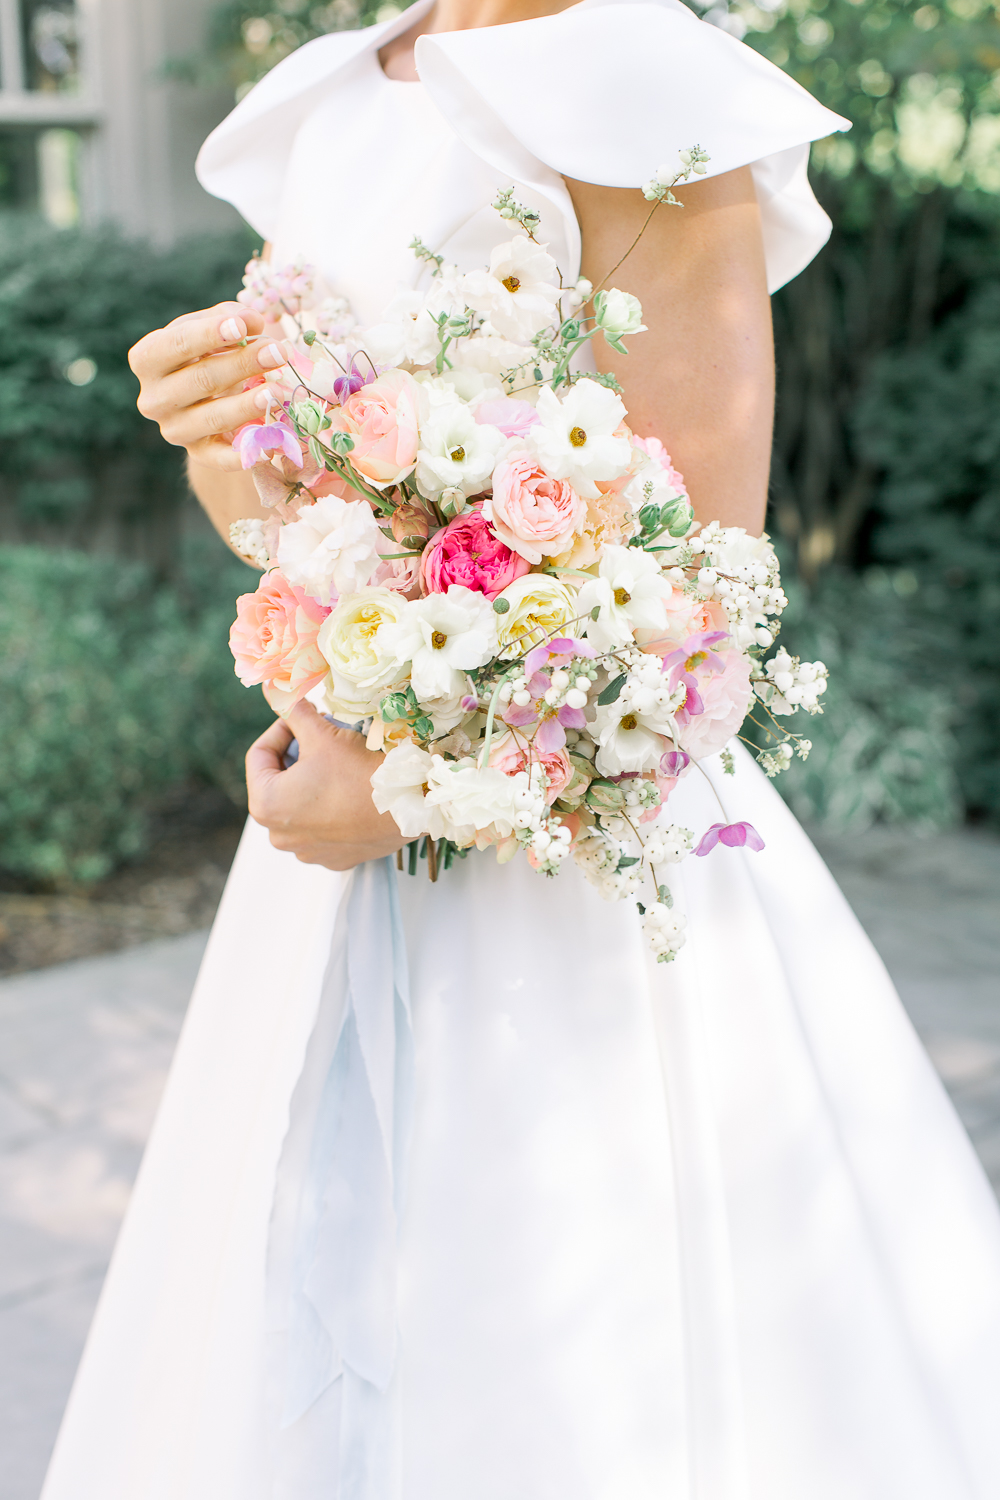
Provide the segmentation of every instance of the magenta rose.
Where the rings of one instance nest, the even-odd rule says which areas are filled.
[[[501,542],[484,519],[479,507],[475,506],[455,518],[433,536],[423,552],[420,565],[420,581],[425,594],[443,592],[457,583],[494,599],[512,582],[529,571],[529,563]]]

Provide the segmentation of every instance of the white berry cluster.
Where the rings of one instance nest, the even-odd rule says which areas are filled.
[[[550,673],[550,685],[543,695],[543,701],[550,709],[557,709],[565,705],[574,709],[583,709],[588,701],[588,694],[597,676],[597,669],[587,659],[574,664],[572,669],[557,668]],[[507,679],[501,687],[498,695],[501,705],[505,706],[511,703],[519,707],[526,707],[533,700],[526,676],[522,672]]]
[[[243,280],[243,289],[237,295],[237,301],[273,321],[285,314],[295,315],[314,306],[315,267],[303,264],[290,264],[283,267],[275,267],[261,257],[254,257],[247,265]]]
[[[650,947],[660,963],[672,961],[684,943],[686,920],[683,915],[675,912],[664,903],[657,901],[646,908],[642,921],[643,930]]]
[[[615,840],[609,840],[596,830],[578,836],[574,850],[574,858],[585,877],[605,900],[613,902],[635,895],[641,890],[643,877],[640,864],[636,863],[619,870],[623,847]]]
[[[663,827],[654,827],[653,831],[644,843],[644,853],[651,866],[680,862],[690,851],[693,845],[693,832],[675,824]]]
[[[767,681],[757,685],[757,691],[775,715],[789,715],[801,708],[811,714],[823,713],[819,700],[827,688],[828,670],[823,662],[803,662],[782,648],[766,664]],[[773,692],[767,693],[768,686],[773,687]]]
[[[229,536],[231,544],[236,551],[249,562],[263,569],[267,568],[271,559],[264,532],[265,521],[255,518],[235,520],[229,527]]]
[[[540,827],[534,830],[527,841],[538,862],[538,868],[544,873],[556,874],[563,860],[570,854],[572,839],[571,830],[556,819],[550,819]]]
[[[616,653],[616,660],[627,665],[627,679],[617,700],[624,712],[630,710],[643,717],[670,714],[684,702],[685,691],[682,687],[671,693],[665,676],[661,658],[655,654],[644,652],[637,647],[630,647]],[[612,674],[619,669],[613,664],[610,669]]]
[[[633,777],[620,783],[623,799],[623,815],[613,810],[599,814],[598,821],[601,829],[616,838],[627,836],[630,831],[630,823],[643,813],[653,807],[659,806],[661,800],[660,793],[655,781],[642,777]]]
[[[739,651],[756,644],[766,648],[773,644],[775,632],[768,619],[779,616],[787,606],[787,598],[781,587],[778,560],[766,537],[752,538],[741,528],[723,528],[713,521],[689,542],[691,553],[705,559],[697,575],[697,588],[703,596],[716,598],[725,610],[734,644]]]

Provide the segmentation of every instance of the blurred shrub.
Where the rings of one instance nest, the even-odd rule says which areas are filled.
[[[237,800],[242,797],[242,759],[247,744],[272,718],[259,694],[246,691],[235,678],[225,642],[234,596],[247,586],[248,571],[235,559],[224,559],[215,543],[209,555],[194,556],[178,588],[155,587],[148,567],[109,558],[26,547],[0,550],[0,832],[0,866],[8,872],[58,884],[92,881],[143,849],[148,803],[158,792],[195,774],[218,784]]]
[[[861,829],[878,821],[943,827],[958,821],[963,810],[956,773],[958,747],[951,727],[956,715],[955,702],[940,679],[939,644],[931,624],[913,606],[910,573],[873,569],[861,576],[843,571],[828,572],[814,593],[795,583],[785,585],[791,601],[783,619],[781,641],[791,653],[825,662],[831,672],[822,715],[810,717],[801,713],[786,722],[814,743],[807,761],[796,760],[774,783],[799,817],[843,829]]]
[[[871,541],[873,551],[912,578],[914,623],[923,628],[933,671],[958,702],[959,773],[966,801],[973,810],[1000,816],[1000,413],[1000,284],[985,285],[918,350],[889,354],[878,364],[856,413],[857,443],[864,458],[882,471],[877,519]]]
[[[164,251],[125,240],[113,231],[59,231],[21,219],[0,221],[0,538],[127,553],[151,563],[161,576],[170,571],[178,556],[182,458],[136,410],[137,383],[127,364],[127,351],[142,335],[184,313],[233,296],[253,241],[248,233],[202,236]]]

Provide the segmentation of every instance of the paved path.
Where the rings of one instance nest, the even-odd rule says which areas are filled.
[[[0,981],[0,1500],[35,1500],[109,1254],[153,1115],[204,943],[204,934],[195,934]],[[877,830],[861,839],[819,837],[821,848],[881,951],[1000,1192],[1000,840],[967,832],[925,840]]]

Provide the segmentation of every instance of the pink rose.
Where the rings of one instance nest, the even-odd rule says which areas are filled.
[[[355,445],[348,461],[356,471],[377,486],[385,487],[397,484],[411,473],[415,465],[418,443],[419,386],[408,373],[394,368],[350,396],[332,418],[332,430],[348,433],[354,440]]]
[[[543,556],[551,556],[566,550],[585,519],[586,508],[581,498],[565,480],[552,480],[528,453],[515,453],[498,464],[494,472],[492,497],[484,501],[483,512],[502,542],[533,564],[541,563]]]
[[[477,423],[496,427],[508,438],[523,438],[533,425],[537,425],[540,420],[534,407],[527,402],[506,397],[502,397],[480,403],[473,411]]]
[[[749,661],[737,650],[718,652],[723,664],[722,672],[698,674],[698,692],[703,706],[701,712],[693,715],[679,729],[679,745],[696,761],[721,751],[740,727],[746,715],[752,696]]]
[[[682,589],[674,588],[663,600],[667,616],[667,630],[663,633],[647,630],[636,631],[637,641],[643,652],[665,656],[694,634],[728,630],[728,620],[725,610],[719,601],[684,593]]]
[[[327,675],[329,668],[317,645],[318,628],[330,611],[289,582],[279,570],[274,569],[264,575],[255,593],[241,596],[237,601],[237,618],[231,629],[230,645],[235,661],[235,673],[246,686],[261,684],[268,703],[277,713],[284,715],[313,687]]]
[[[531,760],[534,765],[540,765],[549,782],[544,794],[547,805],[552,805],[573,778],[573,768],[565,749],[542,753],[532,746]],[[507,776],[513,776],[528,768],[528,745],[509,732],[492,742],[489,760],[490,766],[501,769]]]
[[[529,563],[498,539],[486,522],[480,507],[475,506],[455,518],[435,534],[423,551],[420,562],[420,580],[425,594],[444,592],[453,584],[460,584],[493,600],[512,582],[529,571]]]

